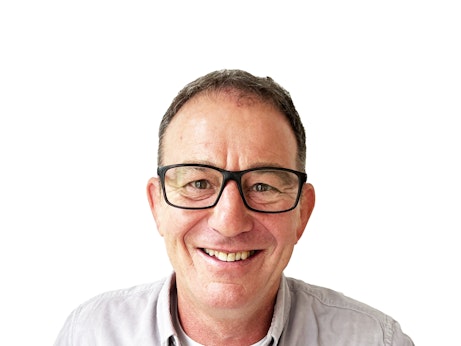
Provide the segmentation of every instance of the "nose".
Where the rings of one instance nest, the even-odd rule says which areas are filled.
[[[239,192],[237,184],[235,181],[230,181],[224,188],[217,205],[211,209],[211,215],[208,222],[210,227],[216,231],[227,237],[233,237],[251,230],[253,226],[253,224],[250,212],[246,207]]]

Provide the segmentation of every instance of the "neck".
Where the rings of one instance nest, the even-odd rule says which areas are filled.
[[[276,290],[273,295],[259,302],[259,304],[236,309],[203,308],[193,303],[184,297],[178,291],[178,312],[181,325],[186,334],[195,341],[204,345],[210,346],[227,344],[238,345],[250,345],[259,341],[266,336],[271,324],[277,292]]]

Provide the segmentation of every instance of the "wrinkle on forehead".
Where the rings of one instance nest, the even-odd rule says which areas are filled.
[[[296,140],[287,120],[284,115],[269,103],[262,101],[256,96],[232,92],[221,92],[199,94],[185,104],[173,119],[165,133],[164,140],[164,164],[172,164],[188,162],[207,161],[215,166],[232,170],[239,170],[248,168],[252,166],[261,166],[263,162],[267,164],[296,169]]]

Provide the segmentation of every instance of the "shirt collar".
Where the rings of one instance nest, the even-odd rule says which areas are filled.
[[[291,303],[291,298],[290,291],[288,288],[288,284],[285,276],[282,273],[279,289],[277,295],[272,321],[269,329],[268,334],[273,340],[273,345],[277,345],[281,337],[283,331],[288,321],[290,311]]]
[[[162,345],[170,345],[170,339],[173,339],[175,336],[175,331],[173,325],[171,310],[171,302],[176,299],[176,294],[171,292],[176,289],[175,279],[175,275],[173,272],[165,281],[163,286],[159,294],[158,303],[156,311],[161,344]]]

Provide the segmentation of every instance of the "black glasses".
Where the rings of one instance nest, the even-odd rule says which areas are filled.
[[[268,213],[280,213],[289,211],[295,208],[299,201],[303,185],[307,180],[307,174],[305,173],[285,168],[271,167],[262,167],[238,171],[229,171],[208,165],[196,164],[178,164],[158,167],[157,172],[160,178],[165,200],[171,206],[184,209],[203,209],[215,207],[223,191],[228,182],[232,180],[237,183],[239,192],[246,207],[253,211]]]

